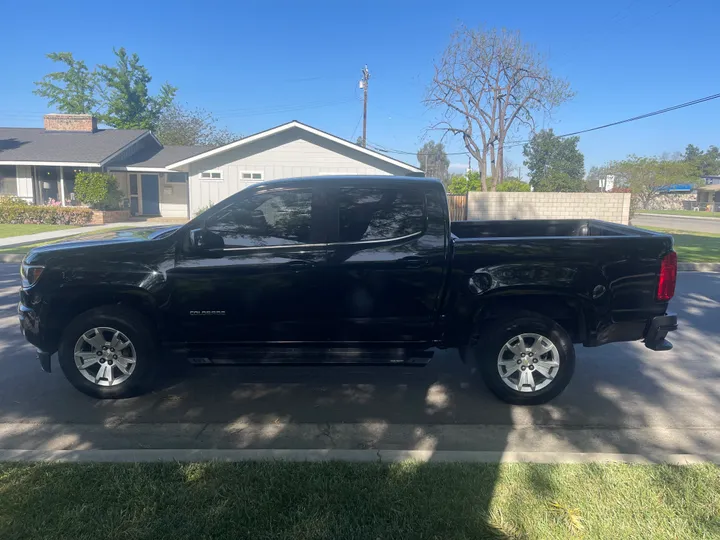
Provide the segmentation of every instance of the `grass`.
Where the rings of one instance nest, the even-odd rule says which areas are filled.
[[[0,464],[0,538],[145,539],[359,539],[537,539],[612,538],[665,539],[720,538],[720,468],[712,465],[678,467],[658,465],[419,464],[415,463],[393,464],[247,462],[243,463],[165,464]]]
[[[0,224],[0,238],[19,236],[51,231],[56,231],[66,229],[78,228],[81,226],[36,224]]]
[[[648,227],[643,227],[646,229],[671,234],[674,239],[674,248],[678,255],[679,262],[720,262],[720,234],[668,230]]]
[[[716,212],[699,211],[685,210],[639,210],[635,213],[642,214],[657,214],[674,215],[683,216],[704,217],[715,218],[720,219],[720,213]]]
[[[25,255],[30,249],[54,243],[82,240],[89,236],[94,236],[120,230],[127,230],[128,226],[120,226],[116,227],[112,227],[83,234],[76,234],[74,235],[52,240],[26,244],[22,244],[4,247],[0,248],[0,255],[5,254],[12,254]]]

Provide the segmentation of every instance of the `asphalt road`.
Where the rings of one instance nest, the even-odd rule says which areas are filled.
[[[632,225],[640,228],[647,227],[660,228],[674,230],[701,232],[720,234],[720,219],[697,219],[671,215],[663,216],[652,216],[640,214],[636,214],[632,219]]]
[[[64,378],[54,358],[52,375],[40,371],[33,349],[21,337],[15,317],[18,284],[17,265],[5,264],[0,265],[0,449],[40,449],[253,448],[446,449],[498,451],[617,452],[640,454],[652,459],[665,453],[720,454],[720,430],[717,426],[720,392],[720,274],[682,273],[672,308],[679,313],[681,328],[671,337],[676,347],[668,353],[652,353],[639,343],[615,344],[593,349],[579,348],[576,375],[565,393],[549,405],[529,408],[509,406],[494,399],[452,352],[441,351],[427,368],[339,368],[321,367],[265,368],[191,368],[183,376],[169,376],[153,394],[121,401],[96,401],[75,391]]]

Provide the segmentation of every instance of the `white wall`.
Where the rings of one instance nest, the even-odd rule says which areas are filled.
[[[33,195],[33,189],[32,170],[30,165],[16,165],[17,173],[17,196],[24,199],[29,203],[33,203],[34,200]]]
[[[263,181],[304,176],[314,176],[326,174],[359,175],[399,175],[408,174],[407,170],[325,139],[309,134],[301,129],[294,129],[207,158],[189,165],[191,217],[200,209],[216,203],[258,181],[242,180],[242,172],[259,172],[263,174]],[[211,171],[222,171],[223,180],[201,180],[200,172]]]

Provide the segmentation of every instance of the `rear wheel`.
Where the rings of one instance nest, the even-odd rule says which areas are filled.
[[[474,347],[474,351],[480,373],[489,389],[502,400],[512,404],[531,405],[546,403],[560,394],[570,382],[575,367],[575,355],[571,338],[562,327],[550,319],[538,314],[525,313],[515,318],[501,320],[485,330]]]
[[[59,363],[67,379],[81,392],[97,398],[123,398],[137,395],[151,388],[158,362],[154,340],[149,330],[152,326],[143,315],[132,310],[118,306],[108,306],[90,310],[76,317],[63,332],[59,349]]]

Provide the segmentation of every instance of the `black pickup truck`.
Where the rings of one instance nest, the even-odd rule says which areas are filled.
[[[161,363],[187,361],[197,364],[279,363],[425,365],[436,348],[458,348],[464,361],[473,363],[493,393],[512,404],[539,404],[559,395],[571,379],[575,361],[574,343],[592,347],[611,342],[641,340],[653,351],[672,348],[665,335],[677,328],[676,317],[666,312],[675,287],[677,263],[670,236],[594,220],[450,222],[445,191],[439,180],[421,178],[352,176],[289,179],[260,183],[237,193],[180,227],[120,231],[92,240],[60,243],[32,249],[23,261],[19,317],[24,336],[38,348],[41,367],[49,373],[54,352],[68,380],[81,391],[99,398],[121,398],[149,389]]]

